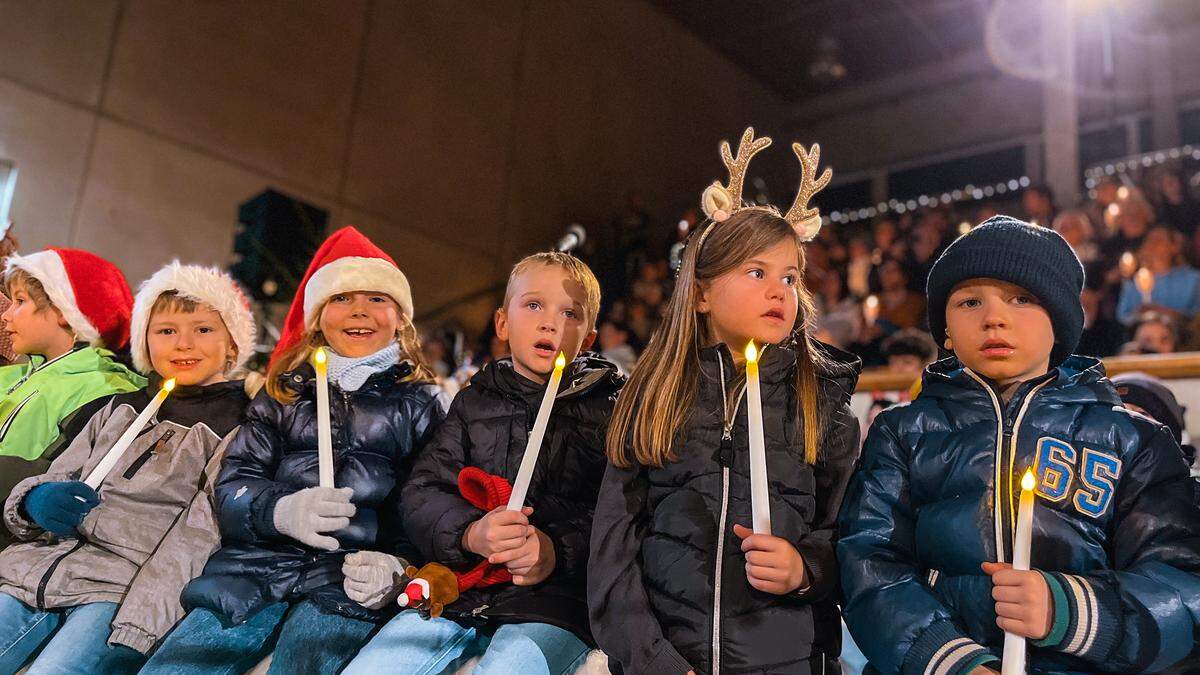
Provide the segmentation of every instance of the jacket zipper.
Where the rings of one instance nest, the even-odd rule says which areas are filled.
[[[13,409],[8,416],[0,429],[0,441],[3,441],[10,429],[16,417],[31,399],[38,394],[38,390],[34,390]]]
[[[980,377],[968,368],[963,371],[980,384],[991,399],[997,420],[997,431],[994,461],[993,513],[994,519],[994,532],[997,562],[1007,562],[1007,554],[1010,531],[1015,523],[1013,508],[1011,484],[1017,446],[1019,426],[1029,405],[1037,392],[1051,381],[1045,381],[1037,385],[1027,394],[1022,402],[1010,433],[1006,430],[1005,417],[999,398],[991,387]],[[1008,457],[1005,462],[1006,448]]]
[[[59,565],[62,563],[65,558],[81,548],[85,542],[80,538],[72,548],[54,561],[48,568],[42,577],[39,583],[36,594],[36,605],[39,610],[45,610],[45,592],[47,584]]]
[[[720,640],[721,594],[724,542],[728,508],[730,466],[732,462],[732,430],[741,401],[745,391],[745,383],[741,386],[731,413],[729,409],[726,387],[723,357],[718,349],[717,355],[720,368],[723,415],[723,430],[719,455],[719,460],[722,467],[722,496],[715,567],[712,640],[712,674],[718,675],[720,670]]]
[[[161,449],[175,434],[175,429],[168,429],[161,437],[147,448],[127,469],[122,476],[126,480],[130,480],[144,465],[153,455],[161,451]]]

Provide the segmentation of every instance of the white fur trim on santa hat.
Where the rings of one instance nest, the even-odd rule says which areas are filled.
[[[62,259],[55,251],[47,250],[22,256],[14,254],[7,259],[6,270],[19,269],[31,275],[40,282],[51,302],[62,314],[64,319],[75,333],[76,338],[93,346],[100,346],[102,342],[99,331],[80,309],[76,301],[74,291]]]
[[[153,369],[148,350],[147,335],[151,309],[160,295],[171,290],[185,298],[208,305],[218,312],[230,334],[237,349],[237,354],[228,371],[238,370],[243,367],[254,351],[256,332],[255,322],[244,295],[231,277],[216,268],[182,264],[176,260],[165,266],[141,284],[134,301],[131,323],[130,340],[131,354],[135,367],[146,375]]]
[[[385,293],[396,301],[404,315],[411,321],[413,317],[413,305],[410,288],[407,278],[396,266],[384,259],[371,257],[342,257],[321,267],[312,274],[303,290],[305,325],[310,327],[315,324],[317,310],[333,295],[358,291]]]

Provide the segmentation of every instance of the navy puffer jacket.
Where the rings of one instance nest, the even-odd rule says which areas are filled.
[[[1044,571],[1054,604],[1054,623],[1047,638],[1029,643],[1028,668],[1031,673],[1106,672],[1154,672],[1186,657],[1200,633],[1200,521],[1182,452],[1165,427],[1123,408],[1099,361],[1075,355],[1044,377],[1022,384],[1006,404],[986,382],[951,357],[926,369],[921,395],[911,403],[881,412],[868,434],[859,471],[852,482],[841,514],[842,535],[838,550],[847,602],[844,613],[854,638],[877,671],[959,673],[1002,654],[1003,634],[996,624],[991,580],[980,569],[983,561],[1011,561],[1014,523],[1020,493],[1019,478],[1028,467],[1036,467],[1039,488],[1034,514],[1032,568]]]
[[[790,542],[805,560],[809,587],[783,596],[757,591],[746,580],[746,558],[732,525],[750,526],[752,513],[744,370],[735,367],[730,350],[721,344],[701,350],[697,398],[675,439],[677,460],[660,467],[607,468],[595,512],[588,575],[588,599],[594,638],[609,657],[610,669],[628,674],[677,675],[714,673],[799,674],[829,670],[840,650],[840,626],[836,606],[838,574],[834,551],[837,512],[858,452],[859,427],[848,406],[861,365],[858,358],[825,345],[829,366],[818,371],[821,433],[817,465],[805,462],[804,436],[795,384],[797,355],[792,347],[767,346],[760,356],[760,374],[772,533]]]
[[[331,425],[336,487],[350,487],[357,510],[348,527],[332,534],[343,548],[330,552],[311,548],[276,531],[273,522],[274,507],[281,497],[318,484],[318,468],[315,382],[309,364],[283,376],[286,385],[300,394],[297,402],[282,405],[262,391],[251,404],[245,422],[226,454],[214,494],[222,537],[222,548],[210,558],[201,575],[187,586],[182,597],[185,608],[205,607],[229,624],[239,624],[270,603],[311,599],[324,610],[368,621],[384,621],[392,610],[371,611],[345,597],[341,565],[346,554],[356,550],[378,550],[417,561],[399,518],[401,489],[416,455],[445,417],[446,401],[436,385],[400,381],[412,371],[406,362],[372,375],[358,391],[344,392],[330,382]]]

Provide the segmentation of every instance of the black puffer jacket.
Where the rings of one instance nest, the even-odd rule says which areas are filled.
[[[859,426],[848,407],[860,367],[857,357],[824,346],[833,363],[819,374],[822,432],[817,465],[806,464],[795,383],[796,354],[792,349],[768,346],[759,361],[773,534],[791,542],[805,559],[810,587],[784,597],[754,590],[746,580],[745,557],[731,526],[751,524],[747,421],[744,400],[744,372],[736,371],[729,350],[722,345],[700,351],[701,374],[695,405],[675,441],[677,460],[662,467],[607,468],[594,519],[588,585],[592,629],[600,646],[625,673],[675,675],[689,672],[820,673],[822,658],[836,658],[840,648],[837,612],[838,571],[834,555],[836,515],[858,451]],[[726,400],[737,401],[730,428],[726,426]]]
[[[554,542],[557,567],[548,579],[532,587],[519,587],[509,583],[469,590],[445,610],[446,616],[500,623],[539,622],[560,626],[590,641],[584,583],[593,510],[604,468],[604,436],[617,393],[623,382],[614,364],[602,359],[582,356],[571,363],[564,374],[525,502],[535,510],[529,520]],[[514,482],[545,388],[517,374],[508,358],[486,365],[457,396],[443,425],[417,461],[404,492],[404,526],[423,556],[463,572],[483,559],[462,549],[461,540],[468,525],[486,514],[461,497],[456,483],[459,472],[468,465]]]
[[[263,392],[251,404],[244,425],[226,454],[215,494],[223,547],[209,559],[201,576],[189,583],[182,596],[185,608],[207,607],[229,624],[239,624],[270,603],[310,598],[324,610],[375,622],[388,618],[388,610],[370,611],[345,597],[341,569],[344,556],[354,550],[378,550],[406,557],[413,555],[399,521],[400,487],[410,470],[413,458],[445,417],[445,401],[436,385],[399,381],[410,372],[409,364],[399,364],[374,375],[356,392],[344,392],[330,384],[331,423],[336,487],[351,487],[357,511],[348,527],[333,534],[344,548],[331,552],[313,549],[279,533],[273,525],[273,511],[279,498],[319,483],[314,372],[308,364],[284,376],[287,385],[301,395],[295,403],[284,406]]]

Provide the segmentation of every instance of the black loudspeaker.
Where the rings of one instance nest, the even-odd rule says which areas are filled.
[[[289,302],[296,292],[309,262],[326,235],[328,212],[272,189],[269,189],[239,206],[238,217],[240,225],[234,244],[235,262],[230,269],[231,274],[248,288],[256,300],[264,303]]]

